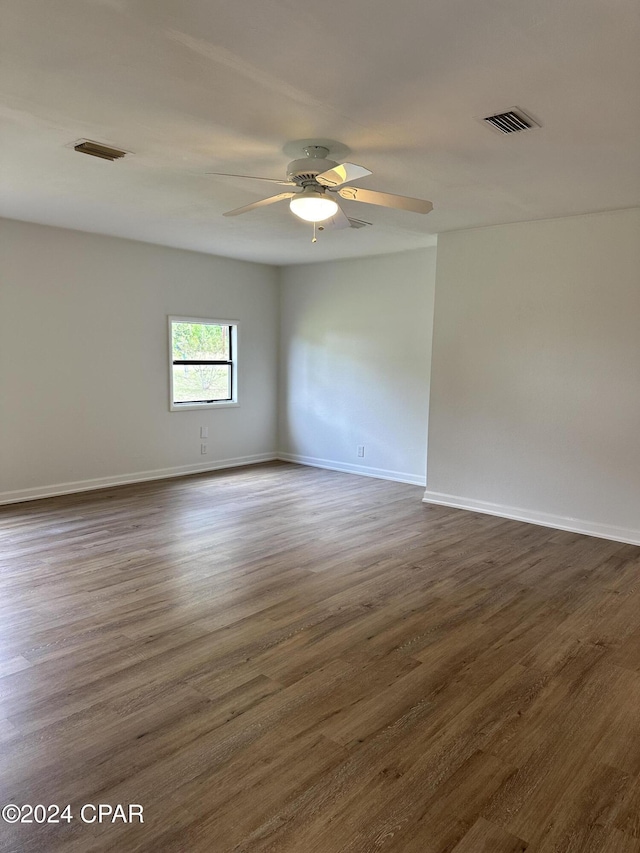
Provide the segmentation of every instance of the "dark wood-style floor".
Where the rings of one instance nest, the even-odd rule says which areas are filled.
[[[132,486],[0,509],[0,731],[2,804],[72,804],[73,822],[42,826],[0,824],[1,851],[112,851],[277,853],[446,853],[638,853],[640,849],[640,548],[424,504],[418,487],[276,463],[204,476]],[[83,804],[143,804],[144,825],[83,824],[76,815]]]

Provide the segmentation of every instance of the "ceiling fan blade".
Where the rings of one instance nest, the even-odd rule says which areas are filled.
[[[331,230],[338,230],[352,227],[349,220],[342,209],[339,206],[337,212],[329,219],[319,223],[319,227]]]
[[[419,213],[426,214],[433,210],[433,204],[429,201],[371,190],[354,187],[345,187],[338,190],[338,194],[343,198],[376,205]]]
[[[294,182],[290,181],[254,176],[212,172],[207,172],[206,175],[248,179],[264,181],[274,183],[285,186],[295,186]]]
[[[263,199],[244,206],[224,213],[223,216],[233,216],[245,213],[249,211],[263,206],[272,204],[281,200],[292,198],[296,193],[292,192],[285,192]]]
[[[370,170],[358,165],[350,163],[343,163],[316,176],[316,180],[322,185],[330,187],[337,187],[357,179],[365,177],[372,174]]]

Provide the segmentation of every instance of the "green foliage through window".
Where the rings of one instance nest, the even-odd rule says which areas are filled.
[[[172,322],[172,333],[173,360],[208,360],[229,359],[229,326],[225,325],[187,322]]]

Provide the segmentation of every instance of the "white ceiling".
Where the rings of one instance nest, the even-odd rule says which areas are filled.
[[[640,3],[629,0],[324,0],[0,0],[0,215],[276,264],[323,260],[410,249],[433,244],[439,231],[640,205]],[[275,185],[204,175],[209,170],[282,178],[290,158],[282,149],[291,141],[318,137],[337,140],[351,150],[349,159],[374,171],[360,186],[430,199],[436,210],[425,216],[344,201],[346,213],[375,223],[372,228],[326,233],[312,246],[311,228],[292,217],[285,201],[235,218],[222,218],[222,213],[279,191]],[[477,119],[518,105],[541,123],[541,129],[506,137],[493,133]],[[71,145],[84,137],[133,152],[115,164],[76,153]]]

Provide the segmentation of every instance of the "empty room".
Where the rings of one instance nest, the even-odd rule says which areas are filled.
[[[222,0],[0,0],[0,853],[640,853],[640,4],[635,0],[433,2]]]

